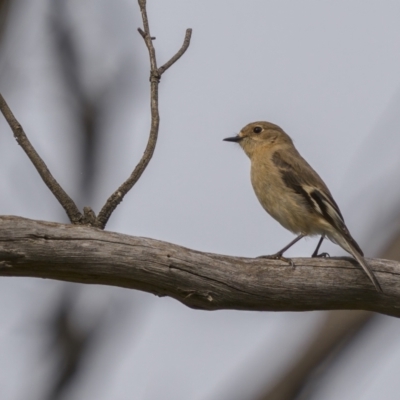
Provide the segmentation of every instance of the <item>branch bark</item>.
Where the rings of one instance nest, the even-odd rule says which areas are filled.
[[[294,259],[296,267],[292,267],[281,261],[243,258],[200,252],[157,240],[107,232],[92,227],[37,221],[11,216],[0,216],[0,276],[24,276],[93,284],[101,284],[141,290],[161,296],[170,296],[192,308],[208,310],[229,309],[263,311],[299,311],[345,309],[363,309],[400,317],[400,263],[381,259],[369,259],[369,265],[379,277],[384,293],[377,292],[357,264],[348,259],[320,259],[302,258]]]

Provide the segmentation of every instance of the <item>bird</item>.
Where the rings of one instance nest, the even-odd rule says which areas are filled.
[[[351,235],[346,225],[342,214],[330,191],[322,179],[299,153],[289,135],[277,125],[264,121],[257,121],[247,125],[235,136],[222,139],[225,141],[238,143],[250,159],[251,163],[251,182],[256,195],[263,208],[285,228],[297,235],[295,239],[275,254],[262,257],[292,262],[283,256],[284,252],[305,236],[321,236],[312,257],[327,257],[327,253],[317,254],[325,237],[344,249],[354,257],[361,266],[379,293],[383,291],[380,284],[364,257],[363,252]]]

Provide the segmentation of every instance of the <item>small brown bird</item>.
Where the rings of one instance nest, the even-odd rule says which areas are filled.
[[[298,235],[295,239],[277,253],[273,255],[264,257],[291,261],[283,257],[283,253],[304,236],[322,235],[312,257],[326,256],[326,253],[318,255],[318,250],[325,236],[354,256],[378,291],[382,292],[380,284],[364,258],[362,250],[353,238],[346,226],[342,215],[328,188],[320,177],[302,157],[295,147],[291,138],[277,125],[263,121],[247,124],[237,136],[223,139],[227,141],[239,143],[251,161],[251,182],[257,197],[264,209],[285,228]]]

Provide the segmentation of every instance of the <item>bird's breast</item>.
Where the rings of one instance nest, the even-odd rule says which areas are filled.
[[[316,222],[314,219],[319,217],[309,211],[308,205],[304,203],[297,193],[287,187],[282,178],[278,169],[274,168],[274,166],[266,160],[266,162],[259,163],[259,162],[252,163],[251,172],[251,180],[256,196],[264,209],[285,228],[297,234],[301,233],[309,235],[319,234],[320,232],[315,230]]]

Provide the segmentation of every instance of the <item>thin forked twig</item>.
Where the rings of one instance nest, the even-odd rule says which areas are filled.
[[[83,216],[74,202],[62,188],[51,174],[46,165],[34,148],[28,139],[22,127],[16,119],[0,93],[0,110],[3,114],[14,134],[16,140],[23,149],[33,164],[45,183],[65,210],[72,224],[85,224],[94,226],[103,229],[112,213],[124,197],[139,179],[149,163],[153,155],[158,136],[159,125],[158,96],[158,87],[160,79],[163,73],[175,63],[186,51],[190,44],[192,29],[187,29],[183,44],[180,50],[167,62],[161,67],[157,69],[157,64],[155,50],[153,44],[154,38],[150,35],[150,31],[146,8],[146,0],[138,0],[142,16],[144,30],[138,29],[145,42],[147,48],[149,52],[150,64],[151,108],[151,125],[149,137],[146,148],[142,157],[130,176],[108,199],[106,203],[101,210],[97,218],[89,207],[85,207]]]
[[[146,8],[146,0],[138,0],[142,16],[144,30],[139,28],[138,30],[144,40],[149,53],[150,63],[151,120],[151,127],[148,142],[142,157],[130,176],[108,199],[106,203],[98,214],[96,226],[103,229],[115,208],[121,203],[124,197],[139,179],[149,163],[153,155],[158,136],[159,125],[158,96],[158,87],[160,79],[163,73],[177,61],[186,51],[190,44],[192,29],[187,29],[184,41],[180,50],[166,63],[161,67],[157,69],[157,64],[155,50],[153,44],[153,37],[151,37]]]
[[[178,60],[179,60],[189,47],[192,31],[192,29],[187,29],[186,32],[185,36],[184,41],[181,48],[171,59],[158,69],[158,73],[161,75],[169,68]]]
[[[72,224],[78,224],[82,222],[82,215],[74,202],[62,188],[53,176],[42,159],[31,144],[19,122],[16,119],[2,95],[0,93],[0,110],[4,116],[14,134],[15,139],[27,155],[40,175],[44,182],[57,199],[66,212]]]

